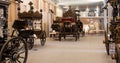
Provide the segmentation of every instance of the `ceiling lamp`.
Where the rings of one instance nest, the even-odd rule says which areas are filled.
[[[79,10],[79,9],[78,5],[75,10]]]
[[[68,9],[69,7],[68,6],[64,6],[63,8]]]
[[[87,5],[86,11],[89,12],[89,9]]]
[[[97,5],[96,7],[96,11],[98,12],[99,11],[99,7]]]

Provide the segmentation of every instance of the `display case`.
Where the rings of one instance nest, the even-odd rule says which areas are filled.
[[[0,0],[0,43],[2,43],[6,42],[7,38],[7,33],[8,23],[7,19],[8,21],[8,10],[9,0]]]

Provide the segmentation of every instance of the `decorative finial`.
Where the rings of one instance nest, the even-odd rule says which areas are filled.
[[[14,0],[17,1],[19,3],[23,3],[23,1],[19,0]]]
[[[20,4],[24,2],[20,0],[14,0],[18,2],[18,8],[17,9],[19,14],[21,9],[20,7]]]
[[[30,11],[33,12],[34,7],[32,5],[34,4],[30,1],[29,3],[30,7]]]
[[[34,4],[30,1],[29,4],[31,6]]]
[[[42,12],[42,9],[40,9],[40,12]]]

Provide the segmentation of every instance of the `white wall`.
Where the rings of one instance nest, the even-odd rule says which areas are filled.
[[[61,8],[57,7],[56,14],[56,16],[61,17],[62,17],[63,11]]]
[[[28,11],[30,8],[28,4],[31,0],[22,0],[23,2],[24,3],[21,3],[20,7],[21,5],[21,12]]]

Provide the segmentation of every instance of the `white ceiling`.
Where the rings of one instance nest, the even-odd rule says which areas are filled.
[[[83,5],[95,3],[102,2],[105,0],[57,0],[58,3],[56,4],[61,5]]]
[[[58,5],[64,10],[68,9],[68,6],[71,5],[74,10],[77,6],[80,10],[85,10],[87,7],[93,10],[97,8],[96,7],[97,5],[100,9],[102,5],[103,7],[103,2],[106,0],[50,0],[52,1]]]

